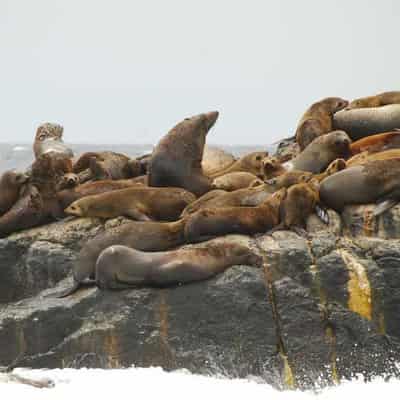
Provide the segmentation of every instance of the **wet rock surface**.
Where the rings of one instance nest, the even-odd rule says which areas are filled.
[[[70,269],[82,243],[103,230],[124,222],[121,218],[105,223],[94,219],[80,219],[59,222],[13,235],[0,241],[0,365],[41,368],[84,367],[110,368],[134,366],[160,366],[169,370],[185,368],[197,373],[219,373],[235,377],[257,376],[278,387],[304,388],[335,383],[360,373],[367,379],[376,375],[398,375],[396,364],[400,357],[400,243],[399,206],[395,207],[370,225],[369,214],[372,205],[347,207],[341,216],[332,212],[330,226],[321,225],[312,215],[308,222],[309,237],[305,238],[289,231],[282,231],[249,239],[265,258],[264,267],[234,266],[212,280],[164,289],[144,289],[110,292],[88,287],[65,299],[56,299],[55,295],[71,285]]]

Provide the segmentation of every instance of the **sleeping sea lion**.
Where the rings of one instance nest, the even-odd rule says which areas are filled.
[[[400,199],[400,182],[399,178],[400,168],[400,158],[392,158],[394,159],[378,160],[372,161],[362,165],[353,166],[337,173],[327,178],[321,183],[320,190],[320,197],[322,202],[329,207],[339,212],[341,212],[346,205],[353,204],[365,204],[379,202],[374,212],[375,216],[379,215],[397,203]]]
[[[323,172],[331,162],[338,158],[347,158],[350,154],[350,148],[351,140],[345,132],[341,131],[334,131],[318,137],[309,144],[306,149],[293,159],[283,164],[284,168],[289,171],[294,170],[299,170],[311,172],[315,174]]]
[[[400,127],[400,104],[387,105],[387,106],[346,110],[341,111],[335,114],[333,124],[335,129],[340,129],[345,131],[352,140],[358,140],[364,137],[384,132],[388,132]]]
[[[96,285],[103,289],[121,289],[148,286],[162,287],[199,281],[208,279],[224,271],[234,265],[249,265],[260,266],[262,259],[249,247],[225,238],[224,242],[218,239],[199,245],[186,246],[176,250],[160,252],[144,252],[124,246],[116,245],[109,247],[102,251],[96,263]]]
[[[130,187],[130,188],[116,190],[96,195],[84,197],[72,203],[69,207],[64,210],[66,214],[82,217],[114,218],[119,216],[123,216],[140,221],[148,221],[152,220],[171,221],[177,220],[185,207],[197,199],[193,194],[181,188]]]
[[[390,92],[385,92],[377,95],[360,98],[351,101],[349,105],[344,110],[348,110],[364,108],[378,107],[393,104],[400,104],[400,91],[388,91]]]
[[[185,220],[182,219],[175,222],[139,222],[135,221],[112,228],[90,240],[82,247],[74,264],[72,270],[74,283],[72,287],[59,295],[58,297],[65,297],[74,293],[89,280],[92,284],[95,277],[95,267],[97,259],[101,252],[108,247],[114,245],[122,245],[143,251],[162,251],[171,249],[185,242],[184,233]]]
[[[350,147],[351,152],[352,156],[363,152],[374,153],[396,148],[400,148],[400,130],[394,130],[394,131],[373,135],[360,139],[352,143]]]
[[[283,200],[286,195],[286,189],[281,189],[268,197],[263,203],[256,207],[237,207],[207,208],[201,209],[188,217],[185,227],[185,237],[188,242],[195,242],[205,240],[217,236],[221,236],[232,233],[251,234],[266,232],[280,223],[280,208]]]
[[[213,180],[212,184],[215,189],[220,189],[228,191],[232,191],[249,187],[251,183],[254,184],[257,179],[261,185],[264,182],[258,178],[254,174],[247,172],[232,172],[227,174],[219,176]]]
[[[161,139],[154,150],[149,165],[148,180],[149,186],[158,187],[180,187],[185,189],[199,197],[211,189],[211,180],[203,174],[201,165],[206,136],[209,131],[216,121],[219,115],[216,111],[187,118],[178,124]]]
[[[374,153],[370,153],[367,151],[357,154],[346,161],[347,167],[351,167],[357,165],[362,165],[368,163],[372,161],[381,160],[387,160],[396,158],[400,158],[400,149],[391,149],[383,151]]]
[[[257,186],[241,189],[232,192],[218,193],[220,194],[212,193],[214,194],[207,197],[208,193],[200,198],[195,202],[187,206],[182,212],[182,216],[186,216],[192,214],[200,209],[205,208],[237,207],[244,206],[252,207],[257,206],[264,202],[275,190],[273,186],[266,183]]]
[[[303,150],[316,138],[333,130],[332,125],[332,119],[334,114],[340,110],[344,109],[348,105],[348,101],[337,97],[328,97],[311,105],[302,117],[297,127],[295,137],[296,137],[296,141],[299,145],[301,150]]]
[[[73,172],[78,174],[81,184],[90,180],[105,180],[109,179],[118,180],[132,178],[140,175],[142,170],[140,161],[134,160],[123,154],[110,151],[104,151],[102,152],[87,152],[81,155],[76,161],[73,166]]]
[[[264,178],[263,169],[263,159],[268,156],[268,152],[264,151],[257,151],[245,155],[241,157],[237,160],[230,166],[211,175],[210,176],[214,179],[223,175],[234,172],[246,172],[251,173],[255,175],[260,178]]]

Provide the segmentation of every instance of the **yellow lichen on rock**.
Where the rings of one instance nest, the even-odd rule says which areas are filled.
[[[365,269],[363,265],[357,261],[357,259],[348,252],[344,250],[339,250],[342,258],[347,267],[349,274],[349,279],[347,284],[348,294],[348,308],[352,311],[357,313],[368,320],[372,320],[372,300],[370,283]]]

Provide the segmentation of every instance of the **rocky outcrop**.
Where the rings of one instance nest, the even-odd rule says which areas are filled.
[[[80,219],[59,222],[13,235],[0,242],[0,365],[55,368],[70,367],[97,367],[106,368],[155,365],[169,369],[186,368],[197,373],[220,373],[235,377],[257,376],[278,387],[293,387],[306,388],[317,385],[331,384],[360,373],[367,378],[376,375],[398,375],[396,364],[400,357],[400,239],[398,219],[400,207],[395,207],[370,226],[369,212],[372,206],[347,207],[342,217],[330,210],[330,226],[325,226],[313,215],[308,222],[308,239],[285,230],[251,239],[254,246],[264,257],[264,268],[236,266],[208,281],[165,289],[143,289],[114,292],[86,288],[65,299],[58,299],[54,296],[71,284],[70,268],[82,243],[110,226],[125,222],[121,219],[109,221],[105,227],[100,220]]]

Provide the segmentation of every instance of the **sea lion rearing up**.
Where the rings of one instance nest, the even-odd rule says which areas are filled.
[[[72,158],[73,154],[72,150],[63,142],[62,137],[64,128],[61,125],[53,123],[45,123],[40,125],[37,129],[33,146],[33,149],[36,159],[42,155],[42,154],[51,153],[51,152],[56,153],[63,155],[68,158]]]
[[[177,250],[162,252],[143,252],[124,246],[117,245],[109,247],[100,254],[96,264],[96,284],[103,289],[121,289],[148,286],[162,287],[199,281],[208,279],[224,271],[234,265],[252,265],[257,266],[261,265],[261,257],[255,254],[249,247],[233,242],[217,240],[212,240],[200,246],[186,246]]]
[[[123,216],[131,218],[140,221],[148,221],[152,220],[171,221],[177,220],[185,207],[197,199],[193,194],[181,188],[130,187],[132,188],[116,190],[96,195],[84,197],[72,203],[69,207],[65,209],[65,213],[81,217],[89,217],[112,218]]]
[[[320,197],[322,202],[329,207],[339,212],[341,212],[346,205],[353,204],[367,204],[377,202],[381,203],[376,208],[374,212],[375,216],[379,215],[397,203],[400,199],[400,182],[399,178],[400,170],[400,158],[383,160],[375,160],[363,165],[353,166],[328,177],[321,183],[320,190]]]
[[[306,149],[293,159],[283,164],[283,165],[288,171],[295,170],[299,170],[311,172],[316,174],[324,171],[332,161],[338,158],[347,158],[350,154],[350,148],[351,140],[347,134],[343,131],[333,131],[315,139],[308,145]]]
[[[201,165],[204,147],[207,133],[215,123],[218,117],[218,112],[210,112],[186,119],[178,124],[161,139],[154,150],[149,165],[148,180],[149,186],[160,187],[181,187],[193,193],[197,196],[200,196],[211,189],[211,180],[203,174]]]
[[[296,137],[296,141],[299,145],[301,150],[303,150],[316,138],[333,130],[332,125],[332,119],[334,114],[340,110],[344,109],[348,105],[348,101],[337,97],[328,97],[311,105],[302,117],[297,127],[295,137]]]
[[[79,253],[72,270],[74,283],[72,287],[62,293],[57,297],[65,297],[71,295],[88,281],[92,283],[95,276],[95,267],[97,259],[101,252],[108,247],[114,245],[123,245],[143,251],[162,251],[171,249],[185,242],[184,233],[185,220],[182,219],[175,222],[139,222],[135,221],[112,228],[85,243]]]

